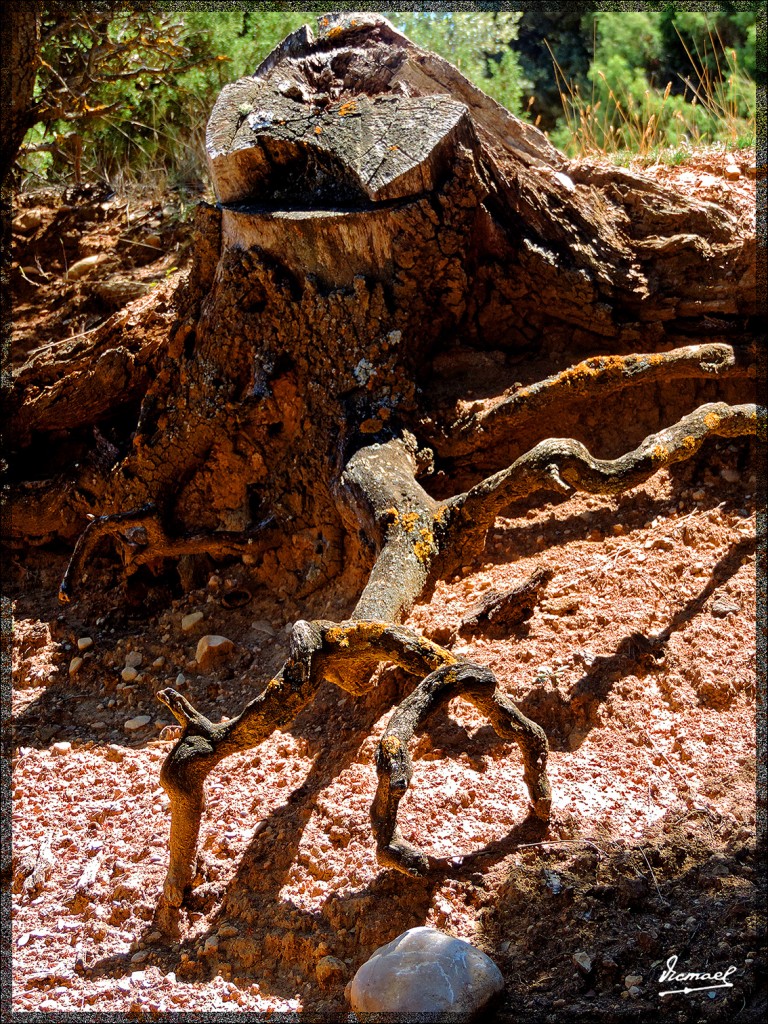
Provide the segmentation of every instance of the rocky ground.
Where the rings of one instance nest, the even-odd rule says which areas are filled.
[[[765,1008],[765,920],[755,845],[756,529],[758,486],[752,446],[742,442],[710,444],[699,457],[616,499],[581,496],[514,508],[496,522],[483,556],[414,609],[408,624],[491,669],[524,712],[542,724],[550,737],[554,811],[548,829],[528,816],[519,757],[468,704],[456,699],[416,742],[414,782],[400,808],[404,835],[444,863],[425,880],[411,880],[377,866],[367,813],[377,783],[372,754],[405,678],[385,668],[372,695],[358,702],[327,685],[289,730],[224,763],[210,777],[197,886],[171,937],[160,932],[154,916],[167,862],[168,805],[157,776],[177,729],[153,694],[171,684],[212,718],[231,716],[264,685],[286,656],[288,632],[296,618],[343,617],[349,596],[327,590],[298,606],[252,584],[246,564],[221,564],[203,586],[184,595],[169,589],[127,594],[108,550],[93,561],[79,600],[62,612],[55,595],[69,553],[62,546],[15,551],[6,590],[13,614],[13,1009],[52,1011],[266,1010],[340,1019],[347,1013],[344,987],[373,950],[413,925],[429,924],[479,945],[499,965],[507,983],[496,1021],[758,1020]],[[14,362],[44,343],[84,331],[155,287],[172,288],[184,265],[185,213],[177,199],[39,194],[21,197],[16,215]],[[754,219],[755,184],[745,171],[729,181],[724,156],[710,153],[680,167],[658,166],[648,173]],[[531,619],[506,635],[458,628],[482,595],[522,582],[542,564],[553,572]],[[680,971],[729,971],[732,987],[668,996],[661,977],[671,956]],[[197,661],[199,638],[214,633],[233,642],[207,669]],[[74,275],[72,264],[107,253]]]

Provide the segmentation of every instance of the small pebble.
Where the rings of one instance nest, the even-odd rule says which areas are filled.
[[[132,650],[126,655],[125,662],[125,666],[133,668],[138,668],[142,665],[143,657],[139,651]]]
[[[204,617],[203,612],[197,611],[184,616],[181,621],[181,627],[182,631],[187,632],[191,631]]]
[[[89,636],[78,638],[77,645],[79,650],[84,651],[90,648],[93,644],[93,639]]]
[[[591,959],[587,953],[583,951],[578,951],[573,956],[573,960],[575,964],[583,973],[588,974],[592,971],[592,963]]]
[[[126,732],[133,732],[141,730],[149,724],[151,720],[151,716],[147,715],[141,715],[134,718],[130,719],[124,723],[124,728]]]
[[[714,617],[723,618],[736,614],[741,610],[738,605],[724,597],[717,597],[713,602],[711,609],[711,613]]]
[[[76,674],[84,663],[84,658],[77,656],[70,661],[69,668],[69,675],[72,676]]]
[[[121,675],[124,682],[132,682],[137,678],[139,673],[135,667],[129,666],[122,670]]]
[[[234,650],[235,644],[226,637],[218,635],[207,635],[202,637],[198,643],[196,651],[196,664],[205,671],[226,660],[228,656]]]

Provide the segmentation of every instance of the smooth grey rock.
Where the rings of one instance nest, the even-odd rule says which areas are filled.
[[[448,1013],[467,1019],[477,1013],[503,990],[504,982],[500,971],[490,958],[467,942],[428,927],[419,927],[408,930],[378,950],[357,972],[348,989],[348,995],[353,1012],[420,1013]]]

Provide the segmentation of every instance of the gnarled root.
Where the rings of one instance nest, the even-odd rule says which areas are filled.
[[[290,723],[326,679],[358,695],[369,688],[371,671],[380,662],[393,662],[412,674],[428,674],[400,706],[389,724],[377,756],[379,787],[371,815],[380,863],[411,875],[423,875],[429,866],[425,856],[404,841],[396,829],[397,806],[408,785],[412,768],[406,747],[416,728],[453,695],[464,695],[487,714],[499,736],[517,741],[523,754],[524,776],[537,816],[548,818],[550,794],[546,773],[547,741],[542,729],[529,720],[498,690],[495,677],[487,670],[467,662],[459,663],[449,651],[406,628],[383,622],[353,621],[339,623],[298,621],[291,635],[291,655],[276,678],[236,718],[214,725],[175,690],[165,689],[157,695],[185,730],[164,763],[160,777],[171,804],[170,864],[164,887],[164,896],[170,906],[181,906],[192,879],[204,799],[204,778],[223,758],[261,743],[271,732]]]
[[[428,858],[402,837],[397,826],[398,806],[411,781],[413,769],[407,746],[417,728],[421,727],[435,711],[460,694],[486,713],[499,737],[516,741],[520,747],[524,764],[524,777],[536,816],[548,821],[551,805],[551,793],[546,771],[548,744],[543,730],[528,718],[499,690],[495,676],[491,671],[469,662],[444,665],[427,676],[400,705],[390,720],[377,750],[376,762],[379,781],[376,796],[370,810],[379,863],[413,876],[423,876],[429,869]]]
[[[148,503],[136,509],[93,518],[78,539],[59,588],[59,601],[69,603],[73,593],[74,582],[82,573],[98,543],[107,536],[117,542],[127,573],[135,572],[141,565],[166,558],[178,558],[193,554],[205,554],[215,557],[247,554],[252,555],[261,554],[269,548],[279,546],[282,538],[281,532],[269,523],[263,524],[253,532],[237,531],[217,531],[207,534],[195,534],[173,537],[166,532],[154,503]]]

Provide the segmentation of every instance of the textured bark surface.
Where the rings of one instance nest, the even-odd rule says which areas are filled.
[[[719,206],[686,201],[624,170],[569,163],[544,138],[469,85],[450,64],[413,46],[376,15],[321,18],[319,36],[305,28],[287,39],[251,77],[224,89],[208,127],[208,153],[220,203],[198,210],[195,264],[178,296],[167,340],[159,348],[140,328],[165,310],[147,299],[138,326],[113,317],[78,349],[66,344],[28,358],[17,373],[19,500],[11,525],[16,543],[80,535],[59,596],[73,600],[96,547],[111,540],[130,573],[186,571],[196,556],[241,557],[257,582],[298,600],[332,586],[347,595],[349,614],[339,626],[322,620],[293,625],[291,658],[260,696],[227,723],[213,724],[172,689],[161,696],[185,729],[162,772],[172,805],[171,864],[164,895],[178,907],[192,878],[205,776],[217,762],[291,722],[325,678],[355,694],[364,693],[375,665],[390,660],[422,680],[394,715],[376,756],[381,781],[371,815],[380,861],[411,875],[430,866],[396,831],[397,806],[411,776],[406,743],[436,708],[460,692],[484,711],[498,735],[518,741],[533,811],[546,818],[549,803],[544,732],[508,701],[493,674],[396,625],[418,599],[479,551],[498,514],[536,492],[619,494],[695,453],[712,438],[753,436],[758,430],[754,385],[755,244]],[[63,448],[62,433],[75,427],[115,427],[116,408],[141,404],[122,458],[98,457],[98,444],[54,482],[23,474],[23,457]],[[462,362],[492,351],[498,354],[495,399],[462,409]],[[544,354],[563,368],[543,380],[498,387]],[[616,398],[591,424],[560,412]]]
[[[38,0],[11,0],[5,10],[0,37],[2,95],[0,108],[3,113],[3,129],[0,141],[0,184],[4,184],[14,162],[25,135],[34,122],[33,107],[33,92],[40,56],[40,37],[42,5]]]

